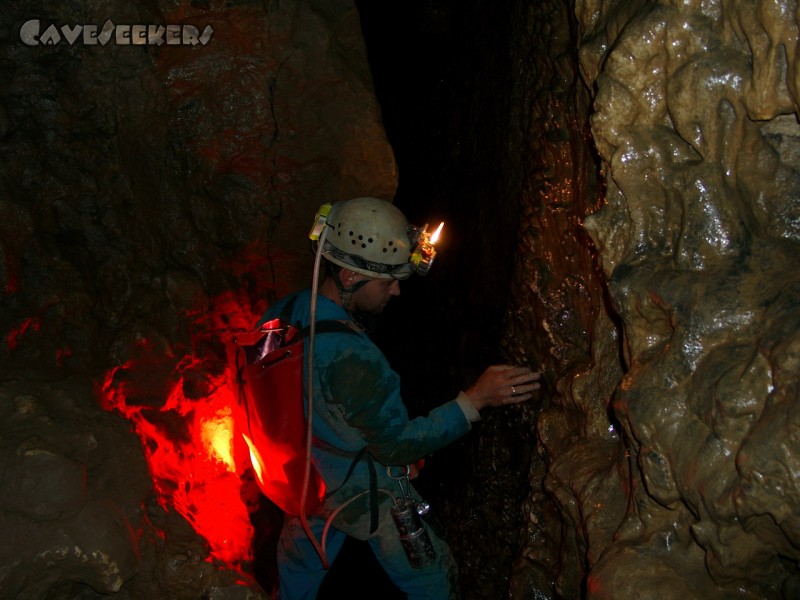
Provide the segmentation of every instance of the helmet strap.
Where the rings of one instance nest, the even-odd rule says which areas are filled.
[[[348,312],[351,313],[351,307],[350,307],[352,296],[358,290],[369,282],[368,278],[361,280],[348,287],[343,284],[340,275],[342,270],[333,270],[332,274],[342,303],[342,307]]]

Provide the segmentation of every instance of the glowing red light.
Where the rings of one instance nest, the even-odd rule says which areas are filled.
[[[19,340],[30,330],[35,331],[39,331],[41,324],[41,320],[35,316],[27,319],[11,330],[6,337],[6,341],[8,349],[11,350],[15,349],[19,344]]]
[[[142,344],[141,356],[107,373],[102,388],[101,403],[105,409],[119,412],[131,421],[141,441],[159,499],[165,510],[178,510],[208,542],[211,558],[235,568],[251,556],[252,528],[246,506],[240,497],[241,475],[250,465],[249,451],[237,426],[239,408],[226,358],[207,350],[213,343],[220,344],[232,329],[250,327],[256,319],[232,293],[215,301],[213,310],[195,316],[194,351],[169,369],[164,366],[170,359],[166,356],[154,358],[155,351]],[[151,398],[137,389],[137,378],[147,379],[151,391],[160,371],[164,380],[162,400]]]

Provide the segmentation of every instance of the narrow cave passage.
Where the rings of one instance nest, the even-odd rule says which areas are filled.
[[[402,296],[391,303],[377,324],[375,337],[403,381],[403,396],[412,415],[421,414],[456,395],[484,366],[502,361],[501,340],[509,297],[526,156],[529,151],[521,131],[526,99],[517,89],[528,76],[513,57],[524,45],[527,8],[523,2],[474,2],[467,4],[446,0],[428,0],[410,5],[398,2],[379,3],[357,2],[382,119],[398,163],[399,183],[396,202],[415,224],[445,220],[446,230],[436,265],[428,276],[404,281]],[[431,457],[416,485],[433,504],[436,521],[442,530],[456,534],[461,527],[457,517],[470,511],[462,504],[468,490],[480,484],[471,480],[471,455],[478,442],[467,438]],[[352,582],[380,570],[365,544],[350,541],[323,588],[323,593],[352,593]],[[494,595],[502,597],[506,577],[500,576]],[[529,469],[530,454],[524,453],[518,472]],[[392,586],[379,575],[370,586]]]

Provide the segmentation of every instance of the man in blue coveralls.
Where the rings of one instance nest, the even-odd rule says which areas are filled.
[[[382,353],[364,332],[342,333],[315,335],[313,358],[313,435],[312,462],[333,494],[327,497],[321,510],[307,519],[315,538],[321,539],[327,521],[326,554],[331,563],[348,535],[368,542],[390,579],[413,600],[450,598],[454,592],[455,564],[447,544],[427,528],[436,559],[425,568],[414,568],[408,560],[390,512],[392,501],[387,493],[370,494],[369,489],[398,490],[397,481],[392,480],[384,467],[409,465],[449,444],[469,431],[471,422],[479,420],[481,408],[508,405],[528,400],[539,386],[539,374],[522,367],[499,365],[488,367],[475,383],[454,399],[432,410],[427,416],[410,419],[400,396],[400,381]],[[400,294],[400,281],[414,272],[409,224],[400,210],[384,199],[358,198],[335,204],[328,217],[322,250],[328,270],[319,288],[315,321],[335,320],[356,326],[358,314],[380,314],[392,297]],[[287,514],[277,549],[281,600],[314,599],[326,572],[319,555],[298,518]],[[261,321],[276,318],[290,299],[294,299],[290,320],[304,328],[311,320],[311,290],[304,290],[273,304]],[[372,530],[376,516],[378,529]]]

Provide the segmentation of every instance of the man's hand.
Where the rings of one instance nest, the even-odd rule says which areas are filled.
[[[532,392],[540,388],[538,381],[542,375],[537,372],[531,372],[527,367],[515,367],[508,365],[495,365],[487,368],[478,379],[465,393],[476,409],[480,410],[488,406],[503,406],[522,402],[532,397]]]

